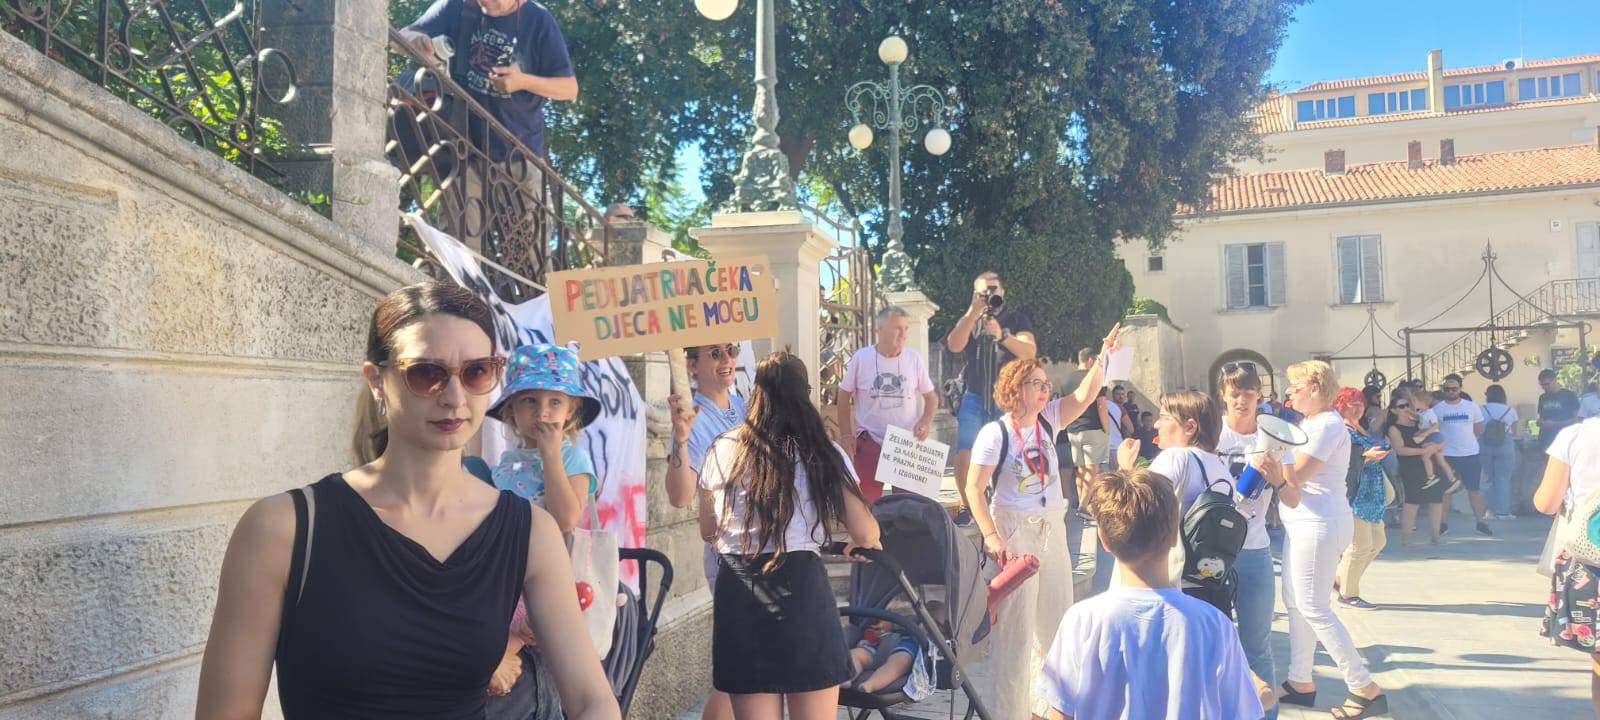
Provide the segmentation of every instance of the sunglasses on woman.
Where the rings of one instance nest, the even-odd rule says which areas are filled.
[[[425,398],[437,396],[444,390],[452,377],[459,377],[464,390],[471,395],[487,395],[501,383],[501,373],[506,363],[506,359],[499,357],[487,357],[468,361],[459,367],[451,367],[437,361],[422,359],[412,359],[381,362],[378,367],[393,367],[400,373],[408,390],[414,395]]]
[[[704,351],[705,355],[714,362],[719,362],[725,357],[732,359],[736,359],[739,354],[739,346],[735,344],[731,344],[724,346],[714,346]],[[695,359],[699,357],[701,353],[698,349],[692,349],[685,355],[691,359]]]

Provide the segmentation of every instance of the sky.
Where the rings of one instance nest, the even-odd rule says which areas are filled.
[[[1427,51],[1441,48],[1446,68],[1493,64],[1519,57],[1530,60],[1600,52],[1600,36],[1594,32],[1600,3],[1595,0],[1315,0],[1299,8],[1268,77],[1269,81],[1290,90],[1317,81],[1425,70]]]

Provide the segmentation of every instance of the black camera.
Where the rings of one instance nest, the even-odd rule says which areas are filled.
[[[988,308],[992,312],[999,312],[1003,307],[1005,303],[1005,299],[1003,295],[993,294],[988,294],[987,299]]]

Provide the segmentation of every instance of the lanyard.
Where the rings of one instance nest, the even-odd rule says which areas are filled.
[[[1037,418],[1034,425],[1036,446],[1040,451],[1037,460],[1040,465],[1035,466],[1035,458],[1026,452],[1025,439],[1022,434],[1022,428],[1014,416],[1011,420],[1018,442],[1018,456],[1033,474],[1048,478],[1049,472],[1049,460],[1044,454],[1044,446],[1041,426]]]

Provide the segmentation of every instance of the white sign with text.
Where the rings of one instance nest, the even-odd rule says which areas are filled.
[[[933,440],[917,441],[912,431],[897,426],[889,425],[886,430],[875,478],[878,482],[896,489],[904,489],[935,500],[939,499],[947,459],[950,449],[948,445]]]

